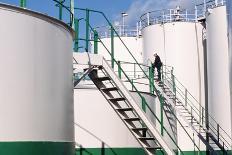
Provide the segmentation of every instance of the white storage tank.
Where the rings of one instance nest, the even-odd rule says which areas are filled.
[[[185,91],[191,93],[194,98],[199,102],[198,104],[193,98],[189,98],[191,102],[195,103],[195,107],[199,108],[200,103],[204,108],[205,101],[204,94],[204,53],[203,49],[204,49],[203,37],[204,33],[204,27],[202,23],[197,21],[197,18],[193,12],[186,10],[182,10],[179,8],[163,11],[158,11],[150,12],[141,16],[142,23],[143,27],[142,31],[143,41],[143,59],[144,63],[149,63],[154,62],[154,53],[158,53],[163,63],[170,71],[170,67],[174,67],[174,75],[179,80],[175,82],[178,91],[181,92],[182,97],[185,97]],[[183,151],[192,151],[194,150],[192,141],[188,138],[185,132],[181,128],[178,124],[178,143],[181,147]],[[193,137],[193,133],[189,127],[188,131],[191,137],[195,139],[199,147],[202,146],[197,137]],[[177,93],[177,97],[181,97],[179,93]],[[186,125],[183,121],[181,122]],[[185,135],[184,137],[181,135]]]
[[[219,123],[221,128],[231,135],[231,106],[230,75],[230,56],[228,50],[228,40],[227,21],[226,6],[219,6],[221,7],[210,8],[207,13],[206,19],[207,23],[207,53],[208,85],[209,107],[209,112],[214,119]],[[214,127],[218,126],[210,118],[210,121]],[[226,137],[224,132],[220,129],[219,133]]]
[[[3,4],[0,4],[0,18],[1,22],[0,27],[0,69],[1,73],[0,88],[0,154],[16,155],[20,154],[27,155],[55,155],[73,155],[75,146],[74,137],[74,128],[73,124],[74,120],[73,99],[72,66],[72,49],[73,31],[65,24],[51,17],[24,9],[19,8]]]

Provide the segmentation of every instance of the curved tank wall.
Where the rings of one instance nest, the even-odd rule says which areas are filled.
[[[91,81],[87,80],[83,80],[77,87],[74,92],[75,110],[75,124],[76,122],[75,131],[75,135],[77,143],[81,144],[83,148],[84,148],[91,153],[101,152],[102,144],[103,142],[105,145],[105,151],[111,154],[115,154],[112,152],[116,152],[116,154],[123,155],[125,154],[130,155],[138,155],[145,154],[143,150],[137,141],[130,132],[125,125],[120,119],[116,113],[100,92]],[[152,103],[154,110],[155,97],[147,94],[144,94],[148,102]],[[138,96],[132,92],[132,94],[136,100],[138,100]]]
[[[174,73],[177,78],[189,91],[195,97],[203,103],[204,99],[200,92],[204,93],[203,92],[203,83],[202,85],[203,79],[200,75],[203,75],[203,44],[202,39],[203,31],[203,27],[200,23],[184,22],[174,22],[170,23],[166,23],[162,25],[158,24],[146,27],[142,30],[143,38],[144,59],[144,63],[152,61],[153,63],[154,59],[153,53],[157,52],[160,57],[162,61],[165,65],[174,67]]]
[[[174,74],[176,77],[199,102],[200,102],[203,107],[205,102],[204,93],[204,55],[203,51],[204,47],[203,38],[203,32],[204,28],[201,23],[187,22],[170,22],[172,23],[156,24],[145,27],[142,31],[143,41],[143,59],[144,63],[149,63],[154,61],[153,53],[158,53],[164,65],[174,67]],[[178,138],[178,144],[182,147],[184,151],[190,151],[194,150],[193,145],[189,138],[179,124],[177,124]],[[183,94],[185,91],[181,85],[176,81],[176,86],[180,88]],[[187,131],[192,135],[190,127]],[[199,107],[199,104],[194,106]],[[199,141],[199,146],[202,145]],[[194,139],[198,141],[196,137]],[[179,95],[177,92],[177,96]],[[185,135],[187,136],[180,136]]]
[[[34,12],[6,5],[0,4],[0,18],[1,22],[0,27],[0,68],[1,72],[0,89],[0,122],[1,126],[0,131],[0,154],[9,154],[14,155],[18,154],[31,155],[39,155],[43,154],[50,155],[74,155],[74,135],[73,118],[74,114],[73,109],[73,95],[72,72],[72,33],[71,29],[61,22],[50,17]]]
[[[221,126],[224,130],[231,134],[231,97],[230,92],[229,69],[229,54],[228,50],[227,23],[226,6],[222,6],[212,9],[210,9],[207,14],[206,20],[207,20],[207,51],[208,81],[209,107],[209,112],[216,120]]]

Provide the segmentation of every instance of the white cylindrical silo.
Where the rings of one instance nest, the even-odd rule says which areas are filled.
[[[142,31],[143,36],[144,62],[148,62],[148,60],[154,62],[154,57],[153,55],[156,51],[160,57],[164,65],[171,66],[174,68],[174,73],[177,78],[188,90],[197,100],[203,103],[204,99],[202,96],[202,89],[203,85],[202,81],[203,71],[203,43],[202,39],[203,31],[203,27],[200,23],[188,22],[170,22],[172,23],[158,24],[152,25],[144,28]]]
[[[209,107],[209,113],[220,125],[227,133],[231,134],[231,99],[229,73],[230,64],[228,48],[227,24],[227,20],[226,7],[223,6],[209,9],[206,17],[207,25],[207,58],[208,80],[208,85]],[[214,126],[217,125],[209,119]],[[224,132],[219,132],[222,133]]]
[[[0,27],[0,69],[1,73],[0,88],[0,122],[1,126],[0,131],[0,154],[7,154],[16,155],[20,154],[27,155],[40,155],[44,154],[49,155],[74,155],[74,129],[73,124],[74,120],[73,103],[72,64],[72,45],[73,33],[71,29],[63,23],[51,17],[24,9],[2,4],[0,4],[0,18],[1,22]]]
[[[197,102],[192,98],[188,98],[190,103],[193,103],[196,109],[201,109],[200,104],[203,108],[205,103],[204,90],[204,53],[203,49],[204,45],[203,41],[204,27],[200,22],[195,21],[195,18],[192,17],[188,19],[189,16],[184,16],[182,20],[177,21],[173,19],[173,21],[151,23],[142,29],[143,43],[143,59],[144,63],[150,62],[154,62],[154,53],[158,53],[164,65],[170,70],[170,67],[173,67],[175,77],[179,80],[174,82],[178,92],[177,96],[183,101],[184,95],[186,91],[192,95],[198,102]],[[192,152],[194,150],[193,143],[179,124],[177,124],[177,137],[178,145],[182,147],[182,151],[188,151]],[[197,144],[200,149],[203,144],[204,143],[200,143],[198,137],[194,137]],[[191,128],[187,127],[187,131],[193,140],[193,133]],[[177,115],[181,121],[182,125],[186,126],[186,123]],[[163,15],[156,15],[160,17]],[[180,93],[182,97],[180,98]]]

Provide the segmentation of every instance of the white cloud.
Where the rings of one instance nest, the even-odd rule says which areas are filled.
[[[194,9],[194,5],[197,3],[201,3],[199,2],[203,0],[135,0],[130,6],[127,11],[126,11],[129,15],[126,20],[127,23],[130,24],[134,24],[138,20],[141,15],[147,12],[156,10],[160,10],[170,8],[174,8],[177,6],[181,6],[181,8],[190,8]]]

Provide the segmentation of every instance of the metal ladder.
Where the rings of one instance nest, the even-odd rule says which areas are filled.
[[[201,124],[198,119],[194,116],[192,110],[194,109],[189,110],[185,105],[184,103],[180,101],[176,95],[171,89],[171,88],[166,85],[165,82],[156,81],[155,83],[154,83],[157,90],[161,92],[163,92],[162,97],[164,97],[164,105],[170,107],[172,107],[185,121],[185,122],[189,124],[189,125],[194,131],[203,143],[205,144],[209,151],[211,155],[217,155],[221,154],[226,155],[228,154],[226,150],[225,149],[223,142],[219,141],[217,137],[216,139],[215,136],[216,134],[209,130],[207,130],[205,126],[201,125]],[[209,141],[207,141],[207,140],[207,135],[209,139]]]
[[[143,110],[131,95],[130,93],[116,74],[112,69],[104,58],[96,60],[93,61],[98,61],[97,65],[92,64],[90,68],[91,70],[88,75],[93,82],[120,118],[148,155],[153,155],[158,150],[163,151],[164,154],[173,155],[177,153],[170,148],[152,122],[148,118]],[[98,63],[101,62],[101,65]],[[92,60],[95,58],[91,58]]]

